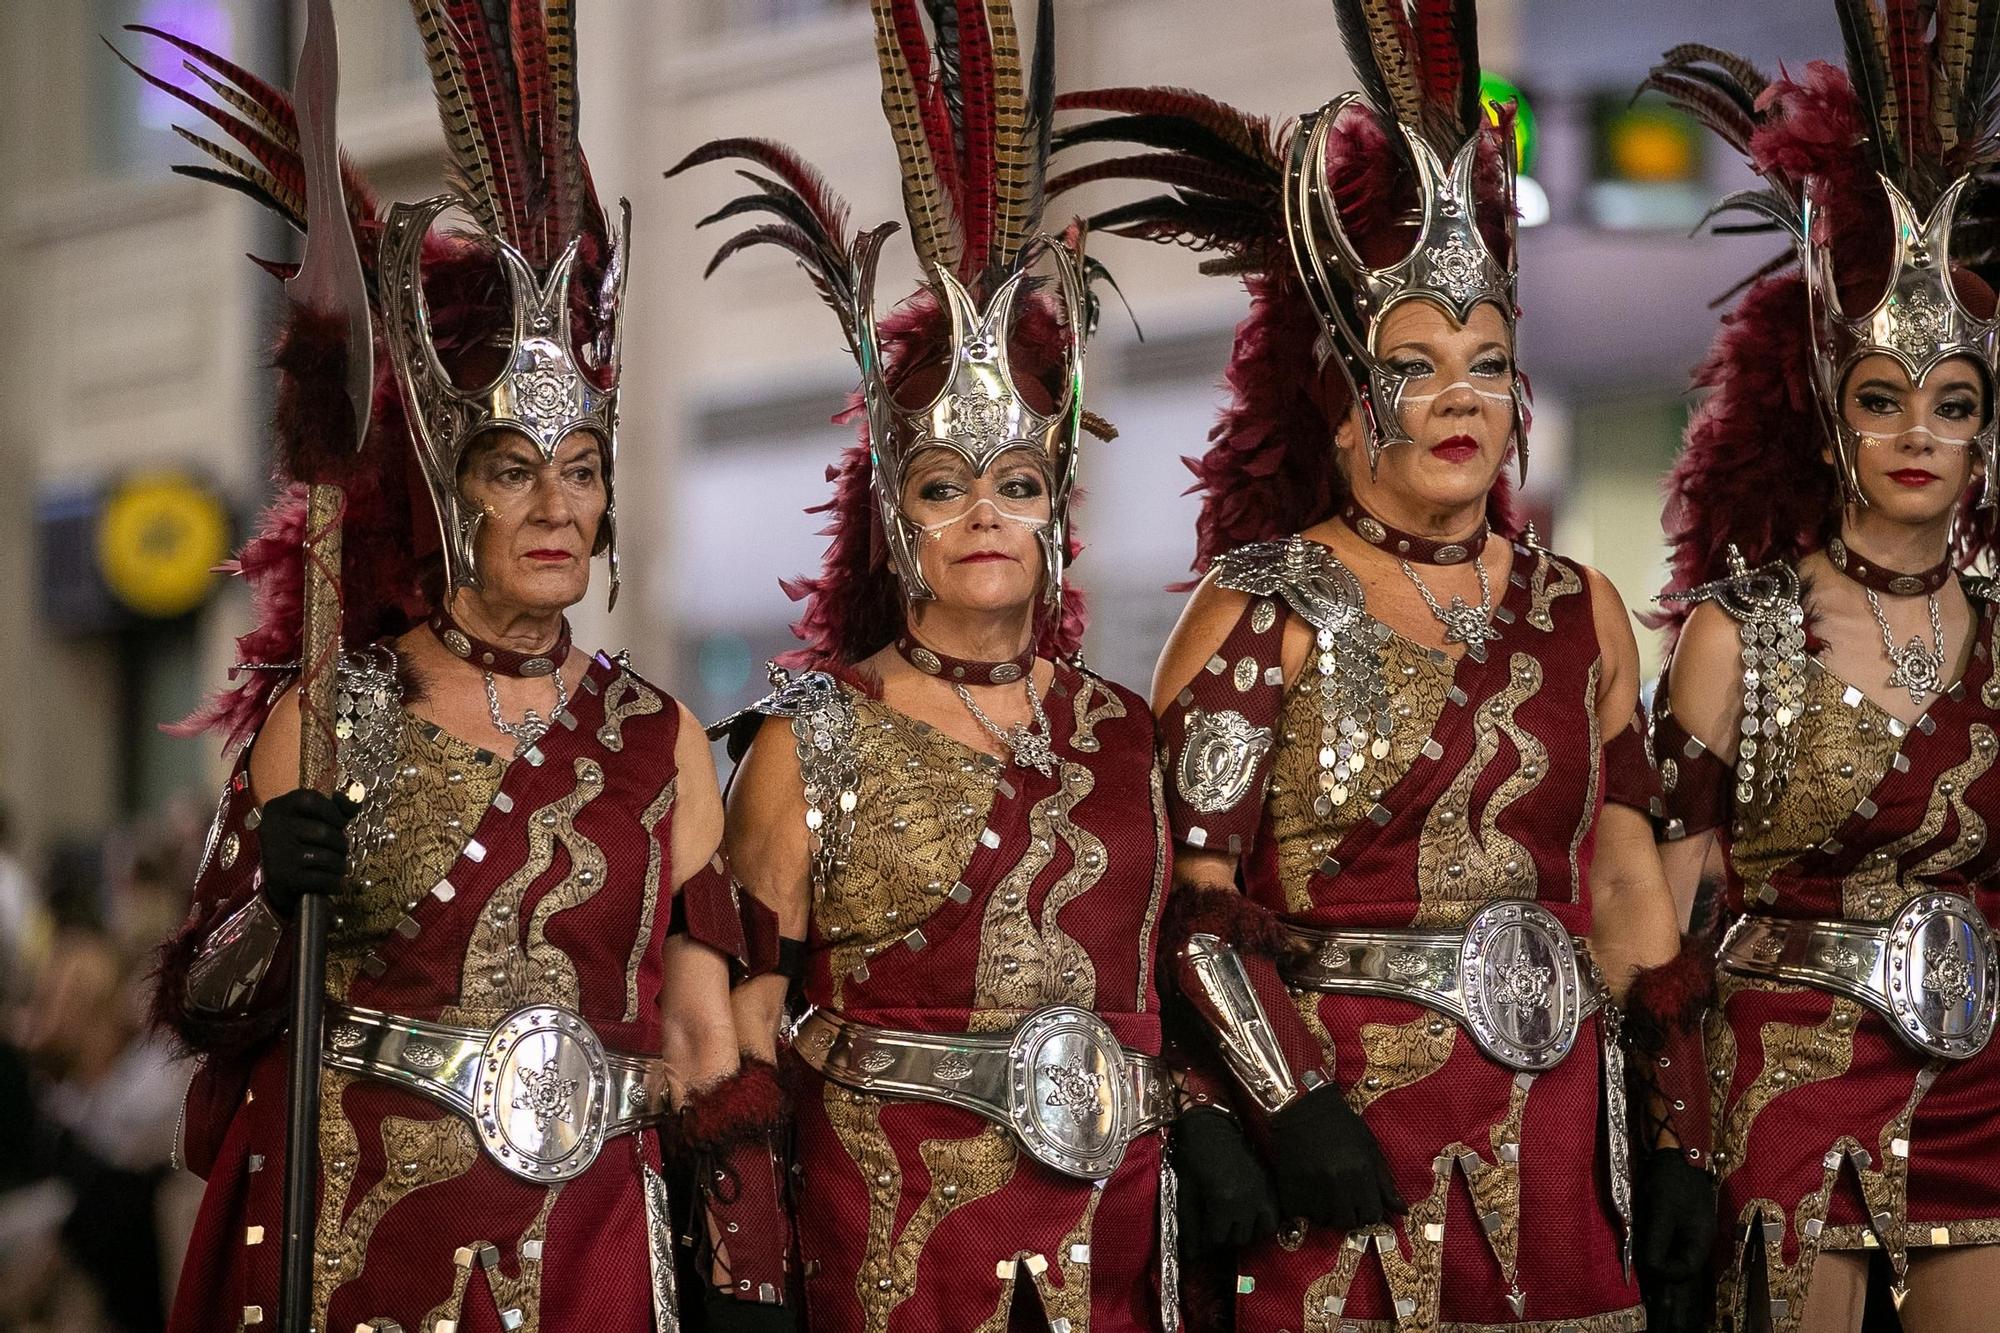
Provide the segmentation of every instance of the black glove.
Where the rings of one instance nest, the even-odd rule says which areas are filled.
[[[1308,1092],[1270,1118],[1270,1164],[1281,1215],[1344,1231],[1381,1223],[1391,1214],[1407,1211],[1380,1147],[1364,1120],[1347,1105],[1341,1090],[1329,1084]]]
[[[794,1305],[782,1305],[735,1299],[731,1294],[702,1282],[701,1319],[700,1328],[707,1333],[795,1333],[804,1327],[800,1309]]]
[[[1716,1233],[1717,1197],[1714,1176],[1688,1162],[1678,1148],[1657,1148],[1639,1160],[1635,1177],[1635,1260],[1650,1327],[1656,1333],[1699,1333],[1708,1325],[1708,1268]]]
[[[1278,1228],[1276,1198],[1262,1163],[1256,1158],[1237,1123],[1227,1112],[1213,1107],[1197,1107],[1180,1114],[1173,1128],[1172,1157],[1178,1188],[1177,1213],[1182,1252],[1196,1258],[1220,1249],[1237,1248],[1274,1234]]]
[[[344,795],[330,796],[304,787],[263,803],[259,827],[262,891],[274,911],[287,920],[295,914],[300,899],[307,894],[336,895],[342,890],[348,850],[345,828],[359,808]]]

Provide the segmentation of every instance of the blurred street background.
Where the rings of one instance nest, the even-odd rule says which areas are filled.
[[[123,69],[101,39],[192,86],[159,44],[120,29],[133,22],[173,29],[285,84],[300,29],[290,0],[22,0],[0,6],[0,303],[10,330],[0,372],[0,1134],[0,1331],[158,1329],[198,1184],[168,1164],[184,1068],[146,1038],[141,1023],[152,947],[180,917],[221,772],[214,743],[161,734],[223,680],[250,612],[242,591],[206,573],[239,539],[265,497],[270,376],[262,367],[279,289],[243,255],[286,256],[291,241],[247,200],[167,172],[202,158],[171,129],[196,120]],[[832,319],[775,252],[754,252],[702,282],[714,241],[692,225],[729,195],[726,173],[661,180],[686,149],[724,132],[793,143],[852,200],[859,223],[899,215],[893,151],[880,115],[869,10],[860,0],[581,0],[585,143],[602,194],[632,199],[635,231],[618,474],[625,590],[613,616],[597,594],[574,616],[580,643],[632,651],[636,665],[710,720],[754,697],[795,613],[777,580],[817,567],[824,469],[853,435],[830,421],[854,383]],[[1662,582],[1658,492],[1688,410],[1687,380],[1716,325],[1708,303],[1775,251],[1770,240],[1689,238],[1708,201],[1741,183],[1740,168],[1687,123],[1629,94],[1661,50],[1692,38],[1794,68],[1839,48],[1828,0],[1482,0],[1486,73],[1526,111],[1521,360],[1536,390],[1528,509],[1549,544],[1606,571],[1636,610]],[[1086,655],[1098,669],[1143,689],[1180,599],[1165,588],[1188,574],[1195,507],[1180,458],[1201,449],[1244,295],[1234,282],[1199,277],[1188,253],[1105,237],[1097,240],[1145,336],[1113,301],[1088,362],[1090,405],[1123,431],[1085,456],[1079,580],[1094,611]],[[1324,0],[1060,0],[1061,85],[1183,84],[1278,118],[1309,109],[1352,85]],[[335,0],[343,44],[345,146],[387,197],[419,198],[438,189],[441,140],[413,25],[402,0]],[[916,276],[907,258],[880,285],[899,296]]]

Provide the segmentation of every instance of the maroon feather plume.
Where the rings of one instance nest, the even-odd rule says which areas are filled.
[[[959,28],[959,82],[963,107],[963,141],[957,200],[965,236],[962,278],[972,278],[984,270],[991,245],[995,202],[996,138],[993,40],[986,9],[987,0],[958,0]]]

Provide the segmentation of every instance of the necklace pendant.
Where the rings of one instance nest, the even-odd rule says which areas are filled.
[[[1462,598],[1454,597],[1449,608],[1444,611],[1440,618],[1444,624],[1446,642],[1463,644],[1483,655],[1485,644],[1500,637],[1488,619],[1484,608],[1467,604]]]
[[[1013,730],[1006,740],[1014,762],[1019,767],[1036,769],[1045,777],[1054,776],[1055,756],[1048,737],[1025,727],[1018,727]]]
[[[1919,638],[1913,636],[1906,646],[1889,654],[1893,669],[1888,684],[1892,687],[1903,687],[1909,690],[1914,705],[1923,703],[1925,697],[1939,694],[1943,668],[1942,655],[1926,647]]]

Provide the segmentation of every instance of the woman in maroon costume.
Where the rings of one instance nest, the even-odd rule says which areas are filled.
[[[446,121],[464,128],[456,167],[474,230],[445,235],[430,226],[449,199],[379,211],[366,184],[348,172],[347,200],[378,307],[372,428],[355,456],[343,325],[294,305],[276,353],[283,455],[344,483],[346,548],[339,696],[339,798],[297,790],[302,719],[291,667],[299,656],[304,486],[287,485],[239,562],[259,601],[259,626],[239,643],[253,678],[189,725],[219,727],[238,750],[185,926],[165,948],[157,1013],[201,1059],[184,1120],[185,1157],[209,1181],[170,1327],[189,1333],[267,1325],[277,1318],[292,916],[304,893],[332,897],[310,1317],[316,1329],[641,1331],[676,1327],[658,1141],[647,1129],[687,1084],[729,1072],[736,1061],[726,1002],[728,954],[742,952],[741,927],[717,860],[721,805],[702,731],[679,704],[618,660],[574,648],[563,612],[587,593],[592,555],[610,554],[621,243],[589,189],[572,117],[544,116],[532,144],[501,124],[530,101],[575,106],[569,15],[522,0],[505,50],[484,26],[447,27],[420,1]],[[305,226],[298,124],[287,97],[212,53],[149,29],[190,57],[219,100],[175,92],[240,143],[248,158],[207,146],[228,172],[204,171]],[[466,68],[509,104],[460,102]]]
[[[1524,444],[1526,413],[1514,353],[1511,128],[1482,111],[1470,5],[1338,5],[1365,104],[1345,97],[1293,128],[1288,163],[1268,124],[1192,94],[1137,88],[1078,94],[1065,105],[1121,114],[1064,130],[1061,145],[1130,140],[1176,151],[1076,169],[1057,189],[1112,175],[1168,183],[1176,193],[1108,210],[1099,228],[1217,251],[1208,271],[1244,274],[1254,301],[1228,376],[1234,396],[1195,470],[1204,494],[1197,567],[1207,570],[1163,656],[1153,690],[1168,749],[1177,890],[1166,933],[1176,989],[1208,1022],[1240,1091],[1231,1099],[1265,1149],[1286,1230],[1236,1256],[1234,1326],[1246,1330],[1639,1329],[1646,1318],[1621,1253],[1625,1182],[1622,1059],[1601,1005],[1644,998],[1633,975],[1675,956],[1671,909],[1645,814],[1654,779],[1637,725],[1638,651],[1621,602],[1602,576],[1507,532],[1501,468]],[[1705,1251],[1660,1223],[1644,1238],[1649,1259]]]
[[[1913,1333],[1987,1326],[2000,1265],[2000,1054],[1991,1048],[1995,856],[1987,825],[2000,813],[2000,682],[1993,661],[2000,624],[1983,584],[1955,572],[1991,551],[1994,424],[1991,217],[1963,177],[1992,164],[1984,117],[2000,78],[1994,5],[1941,6],[1933,42],[1915,5],[1897,2],[1876,18],[1847,5],[1848,65],[1869,98],[1842,71],[1815,61],[1800,80],[1769,81],[1744,62],[1702,47],[1674,51],[1651,82],[1692,106],[1768,180],[1753,211],[1812,242],[1805,266],[1766,266],[1728,317],[1698,380],[1715,390],[1692,422],[1669,502],[1677,647],[1654,717],[1665,786],[1664,857],[1685,914],[1706,866],[1719,862],[1721,882],[1709,927],[1720,945],[1719,1001],[1706,1026],[1706,1061],[1721,1200],[1719,1324],[1732,1330],[1859,1329],[1868,1279],[1867,1249],[1885,1252],[1903,1325]],[[1888,47],[1868,35],[1886,16]]]
[[[733,784],[727,837],[737,874],[801,948],[806,1017],[787,1053],[798,1074],[792,1154],[806,1325],[816,1330],[1158,1330],[1174,1298],[1160,1289],[1161,1133],[1172,1087],[1163,1077],[1151,951],[1165,894],[1166,843],[1151,716],[1142,698],[1076,663],[1082,608],[1063,587],[1088,317],[1079,238],[1038,239],[1040,168],[1053,90],[1053,5],[1040,4],[1032,76],[1025,79],[1010,0],[958,3],[950,41],[930,46],[916,0],[877,6],[886,108],[902,149],[913,239],[929,280],[876,328],[871,314],[874,255],[888,227],[847,241],[843,210],[811,172],[777,145],[739,140],[707,146],[683,165],[739,153],[786,182],[760,198],[815,232],[798,247],[862,362],[866,428],[837,469],[826,568],[801,584],[805,668],[743,719],[752,741]],[[767,1232],[738,1192],[709,1201],[727,1279],[742,1297],[782,1284],[753,1269],[737,1237]],[[739,1025],[748,1049],[771,1060],[788,990],[783,968],[738,990]],[[913,86],[938,99],[928,122],[903,95]],[[997,151],[978,121],[984,105],[1000,127]],[[1046,263],[1047,286],[1029,286],[1030,263]],[[945,118],[945,103],[963,107],[962,135]]]

